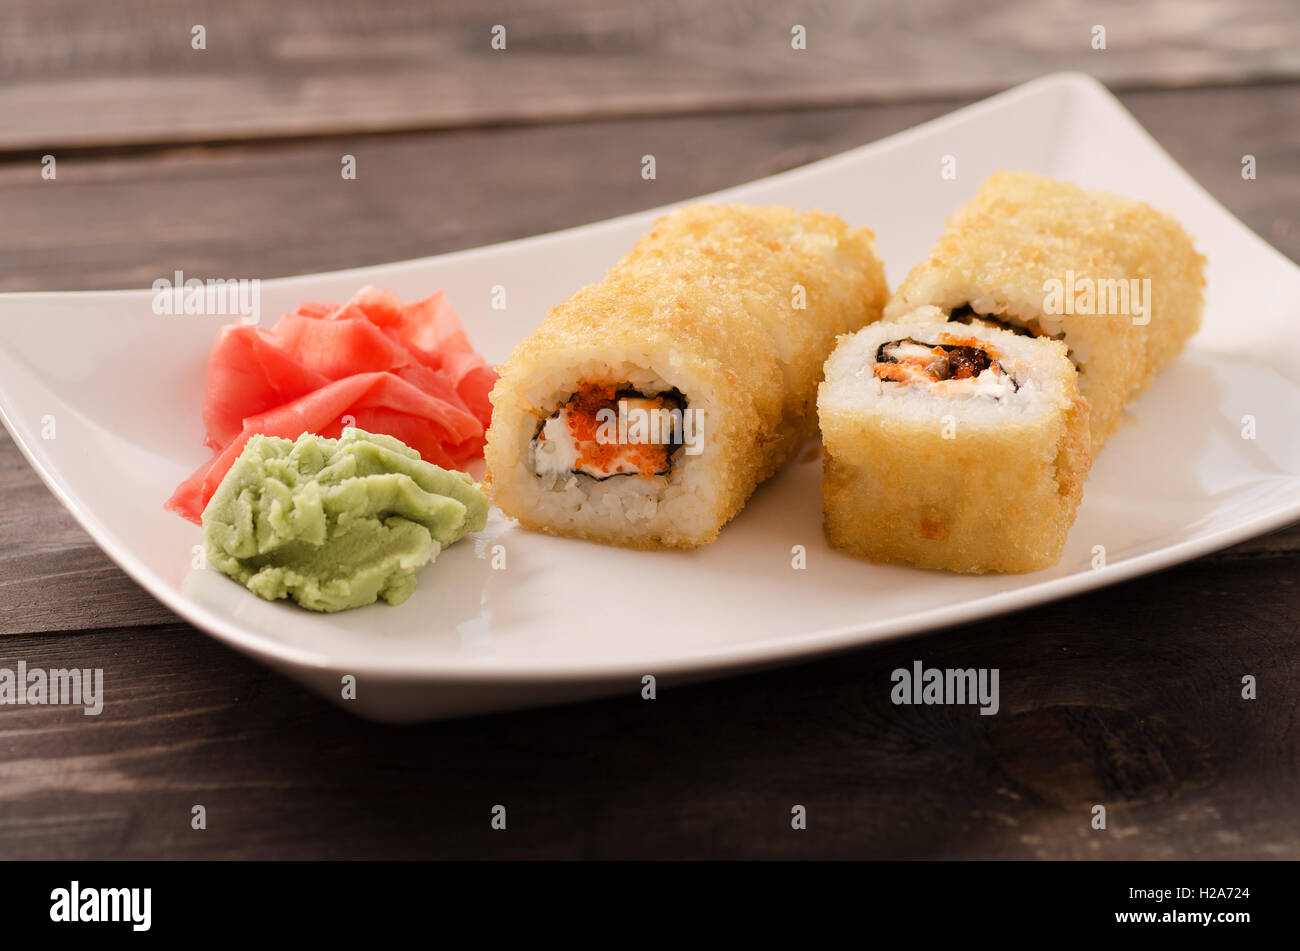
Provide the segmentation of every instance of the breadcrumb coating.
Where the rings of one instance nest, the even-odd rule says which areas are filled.
[[[1200,324],[1203,307],[1204,259],[1195,249],[1191,238],[1173,217],[1143,202],[1023,172],[1000,171],[985,181],[972,200],[956,212],[927,259],[915,267],[886,306],[885,319],[899,319],[924,304],[948,310],[966,305],[1020,322],[1037,321],[1061,332],[1080,371],[1080,390],[1091,406],[1091,445],[1095,452],[1119,425],[1123,409],[1178,352]],[[1147,313],[1138,317],[1131,301],[1128,314],[1050,314],[1045,311],[1050,281],[1112,288],[1100,282],[1149,280],[1150,299],[1143,302]]]
[[[816,424],[814,403],[822,366],[838,335],[879,319],[888,291],[870,230],[850,227],[838,216],[779,207],[691,205],[656,220],[652,228],[602,279],[551,310],[537,331],[515,347],[491,395],[494,411],[487,439],[488,479],[496,505],[527,528],[631,547],[691,547],[713,541],[721,527],[740,510],[757,485],[777,470]],[[586,506],[561,514],[547,506],[547,491],[528,467],[528,447],[539,423],[584,382],[619,383],[631,368],[639,368],[681,389],[689,406],[705,412],[705,449],[683,465],[697,467],[685,484],[695,506],[664,504],[646,519],[599,515]],[[655,493],[658,481],[642,479],[639,491]]]
[[[955,398],[945,385],[878,383],[871,371],[870,356],[882,342],[909,336],[928,341],[954,326],[931,309],[934,319],[879,323],[842,339],[829,360],[818,404],[824,445],[823,505],[825,534],[832,547],[868,560],[965,573],[1024,572],[1046,568],[1059,562],[1090,467],[1088,405],[1079,394],[1077,376],[1062,344],[990,327],[960,328],[972,341],[1000,359],[1018,379],[1019,391],[1004,400]]]

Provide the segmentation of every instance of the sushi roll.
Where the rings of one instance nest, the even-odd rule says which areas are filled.
[[[1082,493],[1082,485],[1090,465],[1088,404],[1080,397],[1076,373],[1061,342],[980,324],[954,325],[939,308],[925,307],[899,321],[882,321],[841,339],[827,362],[817,401],[824,447],[823,497],[825,534],[832,547],[869,560],[968,573],[1034,571],[1058,562]]]
[[[661,218],[605,278],[552,309],[537,332],[516,346],[491,394],[493,416],[487,439],[488,484],[496,505],[524,527],[543,532],[634,548],[693,547],[712,542],[759,484],[783,464],[815,426],[816,386],[836,336],[878,319],[888,291],[870,230],[850,227],[836,216],[777,207],[694,205]]]
[[[1142,202],[1022,172],[999,172],[984,182],[973,199],[956,212],[926,261],[914,268],[886,307],[885,320],[896,320],[924,305],[936,305],[958,322],[991,322],[1064,341],[1077,368],[1081,393],[1090,403],[1092,449],[1097,450],[1119,425],[1124,408],[1178,352],[1200,324],[1203,305],[1203,259],[1182,227],[1170,216]]]

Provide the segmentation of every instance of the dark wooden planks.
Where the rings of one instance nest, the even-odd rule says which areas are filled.
[[[102,552],[40,480],[6,432],[0,428],[0,633],[78,630],[131,625],[157,624],[175,620],[175,616],[135,583]]]
[[[188,273],[270,277],[393,261],[549,231],[677,200],[789,168],[902,129],[949,110],[953,104],[931,103],[858,110],[805,110],[774,114],[610,121],[534,127],[468,130],[251,148],[190,149],[126,158],[68,158],[59,163],[57,180],[42,183],[36,159],[0,166],[0,197],[9,227],[0,230],[0,258],[14,264],[0,271],[0,290],[144,286],[179,267]],[[657,180],[642,180],[640,160],[649,151],[657,156]],[[340,156],[357,156],[357,180],[341,179]]]
[[[1295,677],[1300,601],[1243,596],[1295,585],[1294,558],[1225,563],[1199,562],[1067,602],[835,659],[713,684],[562,708],[407,728],[365,724],[182,625],[101,631],[72,638],[23,637],[0,640],[0,665],[103,667],[106,703],[99,717],[57,707],[6,708],[0,721],[0,858],[712,857],[1273,858],[1300,855],[1300,805],[1294,795],[1294,734],[1300,726]],[[987,718],[972,707],[894,706],[889,673],[918,659],[931,667],[998,667],[1001,710]],[[507,805],[508,831],[489,831],[489,809]],[[808,808],[808,831],[790,830],[792,805]],[[1108,808],[1108,830],[1089,828],[1094,803]],[[189,828],[194,803],[207,809],[207,831]],[[1241,677],[1258,678],[1258,700],[1241,699]]]
[[[1298,526],[1149,578],[993,621],[763,675],[600,703],[404,729],[366,725],[177,622],[94,549],[0,432],[0,632],[74,630],[74,634],[0,637],[0,665],[104,667],[107,707],[98,719],[64,708],[3,708],[0,723],[0,858],[221,857],[942,857],[1267,858],[1300,856],[1295,792]],[[56,191],[29,161],[0,166],[0,285],[7,289],[140,286],[177,265],[192,273],[283,274],[397,259],[518,236],[681,198],[819,157],[947,111],[954,101],[879,107],[336,140],[259,149],[194,149],[110,159],[61,161]],[[1128,93],[1125,103],[1224,204],[1296,259],[1297,150],[1293,86]],[[934,666],[999,667],[1003,711],[982,719],[972,708],[892,707],[888,672],[919,658]],[[648,197],[634,167],[646,133],[659,136],[680,159]],[[337,155],[350,149],[381,171],[351,193],[317,184],[337,181]],[[1095,801],[1110,808],[1110,831],[1092,832],[1087,809]],[[488,808],[508,804],[510,831],[489,832]],[[1240,182],[1240,154],[1260,157],[1260,180]],[[790,831],[789,807],[808,806],[809,830]],[[1259,700],[1240,700],[1242,674],[1259,677]],[[190,829],[192,804],[208,807],[209,830]],[[430,168],[455,170],[457,188],[440,189]]]
[[[133,157],[63,159],[55,181],[42,181],[36,159],[0,164],[0,202],[7,227],[0,229],[0,291],[142,287],[178,268],[192,275],[264,278],[400,260],[558,229],[681,199],[779,171],[879,138],[955,109],[964,99],[843,109],[808,109],[753,115],[697,116],[333,140],[258,148],[191,148]],[[1276,119],[1293,111],[1300,84],[1130,93],[1121,97],[1170,152],[1228,208],[1294,260],[1300,258],[1300,127]],[[657,155],[657,181],[641,180],[639,161],[647,151]],[[357,155],[358,179],[345,182],[338,172],[342,154]],[[1241,180],[1241,155],[1256,155],[1259,179]]]
[[[1107,2],[1084,10],[1069,0],[1009,0],[964,4],[933,0],[896,4],[827,0],[797,5],[771,0],[743,4],[673,0],[648,4],[602,0],[548,0],[544,3],[396,0],[381,5],[297,0],[269,4],[248,0],[197,0],[168,4],[136,0],[91,6],[69,0],[19,0],[6,6],[0,45],[0,152],[438,128],[470,124],[835,104],[981,94],[1054,70],[1079,69],[1122,87],[1295,78],[1300,72],[1300,19],[1291,0],[1189,0],[1177,6]],[[507,50],[494,52],[489,43],[494,25],[506,27]],[[807,50],[790,48],[795,23],[807,28]],[[206,29],[206,50],[191,48],[192,27]],[[1106,50],[1092,48],[1095,26],[1106,28]]]

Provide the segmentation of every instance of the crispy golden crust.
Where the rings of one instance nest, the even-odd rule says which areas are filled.
[[[890,432],[888,427],[864,427],[833,450],[827,447],[823,482],[824,526],[828,542],[839,550],[868,560],[964,573],[1023,573],[1053,566],[1059,560],[1081,496],[1090,461],[1087,403],[1079,398],[1049,432],[1033,432],[1011,428],[994,438],[943,440],[936,427],[924,432]]]
[[[1140,393],[1199,327],[1203,307],[1204,261],[1177,220],[1145,203],[1022,172],[1003,171],[986,180],[971,201],[956,212],[928,258],[913,269],[886,307],[886,319],[896,319],[927,303],[947,309],[981,301],[979,309],[1029,320],[1042,318],[1049,280],[1065,282],[1070,271],[1075,281],[1150,280],[1149,322],[1140,326],[1128,316],[1068,315],[1056,317],[1081,371],[1080,389],[1090,403],[1094,452],[1118,426],[1125,403]]]
[[[815,424],[814,404],[821,367],[837,335],[879,318],[887,293],[883,269],[872,248],[873,234],[830,215],[773,207],[695,205],[661,218],[601,282],[585,288],[549,312],[538,331],[515,347],[492,394],[494,412],[486,454],[494,501],[506,513],[532,529],[634,547],[688,547],[713,541],[722,525],[737,513],[757,485],[780,467]],[[537,479],[527,470],[526,448],[540,418],[554,410],[557,393],[570,392],[602,366],[617,376],[626,365],[650,367],[685,392],[690,405],[708,407],[706,456],[710,467],[709,511],[689,526],[603,524],[562,525],[538,509]]]
[[[823,492],[825,534],[832,547],[865,559],[966,573],[1034,571],[1057,563],[1082,496],[1083,484],[1091,463],[1088,404],[1079,394],[1078,379],[1061,343],[1021,337],[999,328],[973,328],[970,335],[1013,368],[1023,387],[1009,402],[948,396],[941,387],[884,389],[864,383],[855,365],[876,350],[876,343],[912,329],[919,340],[950,324],[925,322],[880,325],[844,339],[828,362],[819,402],[825,457]]]

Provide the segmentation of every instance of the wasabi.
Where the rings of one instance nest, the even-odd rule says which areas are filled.
[[[253,435],[203,510],[206,561],[268,601],[288,597],[309,610],[332,612],[363,606],[382,598],[393,606],[406,600],[416,588],[415,572],[469,532],[485,528],[488,500],[467,474],[434,466],[396,438],[348,427],[337,440],[304,433],[297,440]]]

